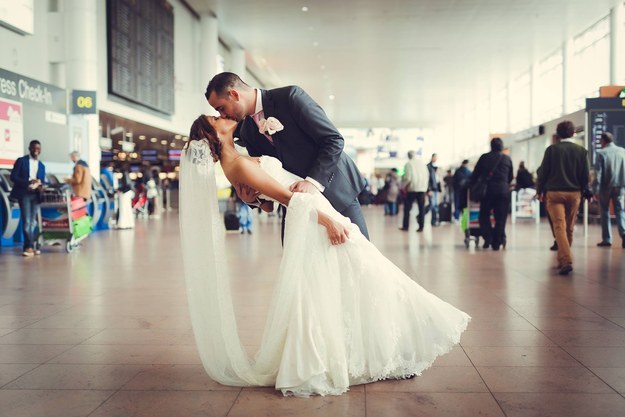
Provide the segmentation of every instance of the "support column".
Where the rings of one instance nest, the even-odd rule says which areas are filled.
[[[623,68],[623,60],[618,58],[625,47],[625,40],[623,39],[625,34],[623,21],[625,16],[625,7],[622,1],[620,1],[611,9],[610,16],[610,85],[617,85],[622,84],[625,80],[625,68]]]
[[[231,57],[231,66],[230,71],[236,74],[245,81],[247,82],[246,65],[245,50],[239,46],[233,46],[230,51]]]
[[[65,52],[65,85],[69,94],[74,90],[97,91],[98,83],[97,52],[98,48],[97,37],[97,0],[63,0],[63,13]],[[80,115],[69,115],[69,151],[76,150],[80,152],[82,157],[89,164],[93,176],[99,178],[101,154],[99,144],[98,117],[96,108],[96,114]]]
[[[218,22],[216,17],[211,14],[202,14],[200,18],[201,30],[201,41],[200,45],[201,49],[200,57],[200,83],[201,81],[200,91],[204,91],[208,82],[213,76],[217,74],[218,36]]]

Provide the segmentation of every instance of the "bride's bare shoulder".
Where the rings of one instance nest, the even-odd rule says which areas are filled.
[[[235,180],[240,180],[243,176],[249,175],[250,171],[254,171],[260,167],[260,158],[254,157],[240,156],[231,162],[225,167],[222,163],[222,167],[227,178],[232,182]]]

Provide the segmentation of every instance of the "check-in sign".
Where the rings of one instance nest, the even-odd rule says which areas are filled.
[[[72,90],[72,114],[96,114],[96,91]]]

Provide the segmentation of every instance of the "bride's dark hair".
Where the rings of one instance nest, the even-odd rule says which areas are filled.
[[[213,161],[216,162],[220,159],[222,146],[219,140],[216,132],[212,125],[208,121],[206,115],[200,115],[192,124],[189,135],[189,142],[185,145],[185,149],[187,148],[190,142],[196,140],[196,141],[207,140]]]

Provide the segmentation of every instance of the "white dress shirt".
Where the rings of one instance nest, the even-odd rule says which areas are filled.
[[[37,179],[38,165],[38,160],[33,158],[31,157],[33,156],[29,156],[29,180]]]

